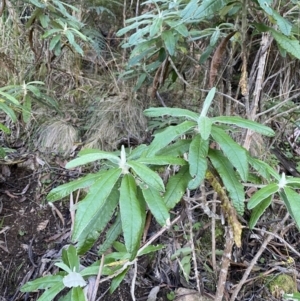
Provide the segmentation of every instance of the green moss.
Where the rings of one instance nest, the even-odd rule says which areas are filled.
[[[277,298],[278,297],[284,293],[292,293],[297,292],[297,288],[296,283],[293,277],[290,276],[285,274],[282,274],[277,276],[270,281],[268,285],[268,288],[271,294]]]

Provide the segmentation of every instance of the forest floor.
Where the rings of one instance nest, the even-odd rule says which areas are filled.
[[[0,301],[37,300],[41,293],[36,292],[28,294],[20,292],[20,287],[26,282],[57,271],[54,262],[60,257],[62,248],[71,243],[70,235],[71,231],[71,219],[68,200],[56,202],[51,207],[45,199],[51,189],[61,184],[77,178],[81,174],[63,168],[65,162],[58,158],[51,158],[51,163],[38,159],[39,167],[33,170],[17,164],[7,166],[2,170],[3,178],[0,184]],[[217,283],[217,272],[214,272],[211,257],[211,221],[201,210],[193,212],[195,224],[194,231],[194,237],[196,241],[198,271],[202,290],[207,297],[200,297],[196,291],[196,281],[192,266],[189,282],[183,275],[182,268],[184,254],[179,252],[177,260],[170,260],[171,255],[178,249],[189,246],[187,236],[188,224],[183,204],[179,204],[173,213],[173,217],[181,215],[181,219],[176,227],[167,233],[162,234],[156,243],[164,244],[165,248],[151,257],[140,257],[138,264],[138,275],[135,290],[136,300],[168,300],[203,301],[212,300]],[[237,300],[281,300],[283,291],[278,284],[272,286],[272,282],[279,275],[287,275],[291,277],[293,285],[299,288],[300,258],[291,252],[285,243],[300,251],[300,235],[293,222],[289,220],[288,227],[278,234],[286,243],[276,238],[271,241],[252,270]],[[265,238],[263,232],[255,232],[245,229],[243,233],[243,248],[234,250],[225,289],[224,300],[230,300],[230,295],[237,285]],[[109,283],[101,284],[98,294],[99,300],[111,301],[118,300],[132,300],[130,292],[131,276],[127,277],[113,295],[108,294]],[[256,226],[262,229],[269,229],[271,222],[277,223],[285,214],[284,207],[277,205],[269,215],[269,219]],[[216,238],[216,257],[219,264],[222,259],[222,251],[224,247],[224,233],[219,225]],[[95,247],[81,259],[87,265],[97,260],[97,251]],[[152,221],[148,235],[152,235],[158,232],[160,228]],[[153,288],[159,292],[154,299],[148,299]],[[177,289],[191,289],[183,293]]]

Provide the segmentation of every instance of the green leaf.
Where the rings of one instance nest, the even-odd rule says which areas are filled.
[[[26,124],[27,123],[30,121],[31,113],[31,99],[29,95],[26,95],[25,98],[25,100],[22,107],[22,114],[23,120]]]
[[[298,177],[287,177],[286,180],[286,184],[300,184],[300,178]]]
[[[64,263],[65,264],[73,271],[78,272],[79,270],[79,258],[75,247],[71,245],[69,245],[68,249],[63,249],[62,252],[62,259]]]
[[[151,212],[155,218],[158,223],[162,226],[163,226],[167,225],[170,221],[170,216],[167,208],[165,204],[163,199],[158,191],[150,187],[148,188],[142,189],[142,192],[145,200]]]
[[[272,15],[274,19],[275,19],[278,26],[280,30],[284,35],[289,36],[291,33],[292,28],[292,24],[285,18],[281,16],[278,12],[273,9],[272,10]]]
[[[96,275],[98,274],[99,270],[100,261],[96,261],[98,262],[94,262],[93,265],[90,266],[83,269],[80,273],[82,276],[83,277],[87,277],[91,276]],[[104,266],[102,268],[102,275],[110,275],[114,273],[113,270],[108,267]]]
[[[300,228],[300,200],[299,193],[295,191],[289,187],[285,186],[284,189],[280,191],[280,195],[285,203],[286,206],[290,214],[293,218],[299,230]]]
[[[272,35],[278,44],[285,50],[289,53],[291,54],[298,59],[300,59],[300,45],[298,40],[293,40],[280,33],[275,30],[271,28],[270,27],[270,31]]]
[[[220,36],[220,29],[217,27],[215,31],[213,33],[210,39],[210,43],[209,46],[214,47],[216,45],[218,40]]]
[[[124,244],[117,241],[113,243],[113,248],[119,253],[126,253],[127,251],[126,246]]]
[[[183,159],[179,158],[175,158],[172,156],[156,156],[152,157],[144,157],[140,158],[134,162],[144,163],[142,164],[160,165],[185,165],[188,163]]]
[[[272,129],[266,126],[259,124],[259,123],[236,116],[220,116],[216,117],[210,119],[214,123],[218,123],[233,124],[239,126],[239,127],[249,129],[269,137],[274,137],[275,133]]]
[[[190,189],[194,189],[198,188],[201,183],[204,179],[207,168],[207,157],[209,146],[209,140],[203,140],[199,134],[195,136],[195,137],[190,145],[189,154],[189,161],[190,175],[194,178],[189,182],[188,187]]]
[[[79,158],[77,158],[71,161],[66,164],[66,168],[70,169],[75,167],[89,163],[98,160],[105,159],[109,160],[114,163],[117,164],[120,162],[120,158],[115,155],[114,155],[109,152],[102,151],[98,150],[90,149],[89,150],[85,150],[79,153]]]
[[[39,19],[43,28],[46,29],[48,27],[50,19],[49,16],[42,13],[38,15],[38,19]]]
[[[203,140],[207,140],[211,134],[212,122],[209,117],[204,116],[200,116],[198,120],[198,129],[201,136]]]
[[[202,53],[199,60],[199,64],[203,64],[209,57],[214,50],[215,48],[209,45]]]
[[[105,240],[100,246],[98,251],[98,255],[102,255],[107,249],[111,247],[118,237],[122,232],[122,227],[120,214],[119,213],[114,223],[109,229],[110,230],[106,231],[106,236]]]
[[[28,292],[35,291],[39,289],[47,289],[54,286],[58,284],[62,284],[63,278],[63,276],[61,275],[48,275],[50,276],[45,276],[32,281],[30,281],[23,285],[20,290],[22,292]]]
[[[214,86],[209,92],[205,99],[201,113],[201,116],[206,116],[208,112],[210,106],[214,98],[216,92],[216,88]]]
[[[167,50],[171,56],[175,55],[176,48],[176,44],[177,40],[176,36],[174,32],[174,30],[166,30],[161,33],[161,37],[163,40]]]
[[[69,266],[68,267],[65,263],[61,262],[56,262],[55,265],[56,266],[63,270],[63,271],[67,272],[67,274],[72,272],[72,271]]]
[[[170,177],[170,178],[166,186],[166,191],[163,198],[167,208],[170,209],[174,208],[177,203],[181,200],[187,188],[188,184],[191,179],[189,168],[188,166],[183,166],[175,176]]]
[[[127,163],[129,167],[131,167],[141,180],[148,185],[159,191],[163,191],[165,190],[163,181],[159,175],[143,164],[135,161],[128,161]]]
[[[198,0],[193,0],[189,1],[182,11],[180,13],[180,17],[183,19],[188,19],[192,18],[193,15],[198,6],[197,4]]]
[[[143,212],[140,202],[137,197],[137,189],[135,181],[131,174],[127,174],[123,177],[120,189],[120,211],[125,242],[126,248],[132,259],[136,256],[140,243],[141,236],[144,228],[144,218],[145,212]]]
[[[0,124],[0,131],[2,131],[7,134],[10,134],[11,133],[10,129],[5,126],[1,123]]]
[[[300,293],[293,293],[291,294],[284,294],[283,298],[287,300],[288,301],[288,300],[293,301],[300,301]]]
[[[56,47],[57,43],[59,43],[61,39],[61,35],[59,34],[56,35],[51,39],[49,47],[49,51],[50,49],[51,51]]]
[[[113,279],[110,285],[110,289],[109,291],[111,295],[119,286],[125,277],[129,269],[128,267],[127,269],[126,269],[121,273],[115,277]]]
[[[134,88],[134,91],[138,91],[140,88],[142,84],[143,84],[147,77],[147,73],[142,73],[138,78],[137,82]]]
[[[88,231],[94,222],[94,219],[98,216],[101,211],[105,209],[106,204],[106,200],[110,194],[122,172],[121,168],[116,168],[106,171],[104,175],[91,186],[88,194],[84,200],[80,201],[78,205],[75,219],[75,223],[72,237],[74,241],[78,241],[77,240],[83,232]]]
[[[278,184],[274,183],[272,183],[262,188],[252,195],[252,196],[249,200],[247,205],[248,209],[252,209],[262,202],[264,200],[270,196],[276,193],[279,189]]]
[[[163,20],[161,17],[158,17],[154,19],[152,25],[150,27],[149,34],[150,38],[154,37],[158,32],[160,32],[162,26]]]
[[[82,301],[86,300],[84,292],[82,288],[83,287],[73,287],[71,291],[71,301]]]
[[[189,151],[190,144],[192,140],[190,139],[179,139],[181,140],[177,140],[176,142],[165,147],[159,151],[157,153],[158,156],[170,156],[175,157],[180,156]]]
[[[74,191],[79,189],[86,188],[90,186],[103,175],[103,174],[107,171],[103,170],[95,174],[89,174],[86,176],[73,181],[59,186],[51,190],[49,194],[47,196],[47,201],[52,202],[59,200],[67,196]]]
[[[169,126],[163,131],[157,134],[155,134],[155,138],[149,146],[147,151],[144,155],[149,157],[153,156],[160,150],[176,139],[190,130],[196,126],[195,122],[189,121],[185,121],[180,124],[176,126]]]
[[[108,224],[118,204],[119,198],[119,193],[118,189],[114,188],[104,203],[101,208],[93,218],[91,219],[89,224],[90,226],[85,229],[79,237],[78,235],[77,251],[79,255],[86,253],[95,243],[104,229]]]
[[[68,40],[71,46],[72,45],[74,47],[75,42],[76,44],[73,33],[72,34],[71,30],[67,30],[65,31],[64,32],[64,33]]]
[[[248,159],[249,162],[252,167],[262,176],[266,179],[269,180],[270,178],[270,176],[272,176],[277,180],[279,181],[280,179],[280,175],[270,166],[267,163],[253,157],[249,156]]]
[[[154,245],[150,245],[140,251],[139,253],[138,251],[138,256],[141,256],[151,253],[161,250],[166,247],[164,246],[166,245],[160,245],[152,246]]]
[[[143,153],[147,150],[148,146],[144,144],[142,144],[138,146],[132,150],[131,151],[128,155],[127,158],[129,160],[135,160],[142,156]]]
[[[44,292],[37,300],[38,301],[45,301],[54,300],[54,297],[58,294],[65,288],[63,283],[57,283],[49,289]]]
[[[263,200],[254,208],[253,209],[249,223],[249,228],[252,229],[254,228],[256,224],[259,219],[263,214],[267,208],[268,208],[272,201],[272,196],[269,196]]]
[[[244,188],[237,178],[235,172],[231,163],[227,158],[223,156],[222,152],[218,150],[210,149],[208,154],[211,161],[214,167],[217,171],[221,178],[224,184],[225,188],[228,192],[233,204],[235,209],[237,210],[238,214],[243,215],[244,211],[244,203],[245,197],[244,192]]]
[[[0,112],[1,110],[8,115],[13,122],[16,122],[17,120],[17,118],[14,111],[8,106],[4,103],[0,102]]]
[[[180,24],[175,27],[174,28],[176,31],[184,37],[188,37],[189,36],[189,32],[186,26],[187,25],[181,24]]]
[[[227,1],[221,0],[213,0],[215,1],[209,0],[203,0],[198,8],[194,13],[194,19],[199,20],[206,18],[209,20],[209,18],[213,17],[213,15],[221,10],[227,3]]]
[[[0,95],[4,98],[8,100],[13,104],[17,106],[21,105],[20,104],[18,100],[10,94],[3,91],[3,89],[6,87],[4,87],[0,89]]]
[[[148,117],[157,117],[164,116],[181,117],[185,117],[192,120],[197,121],[199,114],[198,114],[186,109],[174,108],[164,107],[162,108],[151,108],[144,110],[144,115]]]
[[[274,1],[270,0],[258,0],[258,2],[260,6],[267,14],[271,15],[273,14],[272,3]]]
[[[220,147],[231,163],[237,170],[241,177],[243,181],[246,181],[248,176],[248,155],[246,150],[235,142],[225,131],[213,125],[211,134],[214,140],[218,143]]]

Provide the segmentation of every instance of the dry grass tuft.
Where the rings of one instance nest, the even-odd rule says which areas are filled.
[[[144,115],[143,114],[143,108],[142,103],[138,100],[136,96],[128,91],[125,92],[121,92],[116,95],[106,97],[93,104],[95,107],[88,118],[89,122],[86,134],[86,139],[85,148],[99,148],[105,150],[113,150],[117,149],[121,142],[124,140],[134,139],[136,142],[141,143],[145,139],[147,123]]]
[[[35,142],[35,146],[42,152],[52,152],[61,154],[65,156],[73,152],[75,143],[78,142],[78,131],[71,125],[64,121],[58,120],[51,120],[41,125],[37,133],[37,138]]]

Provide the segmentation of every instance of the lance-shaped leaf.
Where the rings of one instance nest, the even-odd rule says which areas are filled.
[[[45,276],[32,281],[27,282],[26,284],[22,286],[21,291],[22,292],[29,292],[34,291],[40,289],[47,289],[56,285],[57,284],[62,284],[63,278],[63,276],[61,275],[48,275],[50,276]]]
[[[175,157],[180,156],[185,153],[188,152],[190,144],[192,140],[190,139],[182,139],[178,140],[174,143],[169,145],[162,149],[157,153],[157,155],[162,156],[170,156]]]
[[[181,200],[185,192],[189,182],[191,178],[188,166],[183,166],[176,175],[171,177],[168,182],[166,186],[166,193],[165,193],[163,198],[167,208],[170,209],[174,208],[177,203]]]
[[[109,293],[112,294],[119,286],[125,277],[129,269],[129,267],[123,271],[115,277],[113,279],[110,285],[110,288]]]
[[[28,123],[30,119],[31,115],[31,99],[29,95],[26,95],[24,101],[22,108],[22,113],[23,121],[26,123]]]
[[[198,129],[201,136],[203,140],[207,140],[209,137],[211,133],[212,124],[211,119],[205,116],[200,116],[198,120]]]
[[[227,158],[223,156],[222,152],[218,150],[210,149],[208,154],[211,161],[214,167],[217,171],[223,182],[227,191],[228,191],[233,204],[238,214],[243,215],[244,211],[244,188],[237,178],[235,172],[231,163]]]
[[[1,102],[1,98],[0,100],[0,112],[1,110],[3,111],[8,115],[13,122],[16,122],[17,120],[16,114],[15,113],[9,106],[4,103]]]
[[[106,236],[105,240],[100,246],[98,251],[98,255],[102,255],[107,249],[111,247],[118,237],[122,232],[122,227],[120,214],[119,213],[115,221],[108,231],[106,231]]]
[[[267,163],[253,157],[249,156],[248,159],[251,166],[262,176],[266,179],[269,180],[270,178],[270,176],[272,176],[277,180],[279,181],[280,179],[280,175],[270,166]]]
[[[300,183],[300,178],[298,177],[286,177],[286,184],[290,186],[292,186],[299,187]]]
[[[71,270],[71,271],[75,271],[78,272],[79,270],[79,258],[77,254],[76,248],[73,246],[71,245],[67,248],[69,249],[63,249],[62,252],[62,259],[63,263],[67,265]]]
[[[159,191],[163,191],[165,190],[163,181],[160,176],[145,165],[141,163],[134,161],[128,161],[127,163],[129,167],[131,167],[141,180],[149,186]]]
[[[140,158],[137,160],[135,161],[137,162],[145,164],[156,165],[185,165],[188,163],[183,159],[179,158],[175,158],[172,156],[156,156],[152,157],[144,157]]]
[[[269,28],[269,30],[276,41],[280,46],[281,47],[289,53],[296,57],[298,59],[300,59],[300,47],[299,40],[297,39],[292,39],[280,33],[274,29],[273,28]]]
[[[170,220],[170,216],[167,208],[162,197],[161,196],[159,192],[151,187],[147,187],[149,188],[142,189],[142,192],[145,200],[151,212],[157,221],[161,226],[165,226],[169,221]]]
[[[77,287],[73,287],[71,291],[71,300],[73,301],[86,300],[86,298],[83,290],[81,286],[80,288],[79,286]]]
[[[89,163],[98,160],[105,159],[109,160],[113,163],[117,164],[121,161],[119,157],[108,152],[92,149],[88,150],[85,150],[79,153],[79,158],[77,158],[71,161],[66,164],[66,168],[72,168]]]
[[[138,146],[131,151],[127,156],[127,160],[135,160],[142,156],[143,153],[147,150],[148,146],[144,144],[142,144]]]
[[[135,181],[131,174],[127,174],[123,177],[120,189],[120,202],[119,200],[121,218],[124,237],[126,248],[132,259],[134,258],[137,252],[140,245],[140,241],[141,237],[144,227],[144,218],[145,212],[143,212],[141,202],[137,197],[137,189]]]
[[[190,145],[189,153],[189,157],[190,175],[194,178],[189,182],[188,187],[190,189],[196,189],[201,183],[204,179],[207,168],[207,157],[209,145],[209,140],[203,140],[199,134],[195,136],[195,137]]]
[[[78,236],[77,251],[80,255],[85,253],[92,247],[99,237],[103,230],[109,222],[118,204],[119,198],[119,191],[115,187],[110,194],[104,203],[101,210],[99,210],[98,214],[93,217],[90,221],[90,227],[88,227],[82,232],[80,236]]]
[[[181,117],[185,117],[192,120],[197,121],[199,114],[196,113],[186,109],[174,108],[164,107],[162,108],[151,108],[144,110],[144,114],[148,117],[157,117],[164,116]]]
[[[47,290],[39,297],[37,301],[45,301],[54,300],[55,296],[61,292],[65,287],[63,283],[58,283],[56,284]]]
[[[172,30],[166,30],[168,31],[163,31],[161,34],[161,38],[162,38],[167,49],[170,55],[173,56],[175,54],[176,48],[177,37],[174,35],[174,31]]]
[[[278,192],[279,189],[278,184],[274,183],[272,183],[268,185],[260,189],[260,190],[253,194],[249,200],[247,205],[248,209],[252,209],[262,202],[264,200],[275,193]]]
[[[85,199],[79,202],[76,213],[74,229],[73,234],[73,240],[77,241],[80,236],[84,232],[88,232],[90,227],[93,225],[94,221],[102,210],[105,210],[106,200],[110,194],[122,172],[121,168],[116,168],[108,171],[98,180],[92,185],[88,194]]]
[[[182,135],[186,133],[196,126],[196,123],[192,121],[187,121],[175,126],[170,126],[168,127],[163,131],[157,134],[155,134],[155,138],[149,146],[147,151],[144,156],[150,156],[148,157],[154,156],[157,152]]]
[[[103,170],[95,174],[89,174],[86,176],[73,181],[59,186],[51,190],[49,194],[47,195],[47,199],[49,202],[53,202],[61,199],[67,196],[74,191],[79,189],[86,188],[92,185],[95,181],[100,179],[100,178],[106,171]]]
[[[220,116],[216,117],[210,119],[214,123],[219,123],[232,124],[242,128],[249,129],[255,132],[271,137],[275,135],[275,133],[272,129],[268,127],[253,121],[241,118],[242,117],[234,116]]]
[[[300,200],[299,193],[298,193],[289,187],[287,186],[285,186],[283,190],[280,191],[280,195],[284,201],[285,204],[290,214],[293,218],[299,230],[300,228]]]
[[[216,88],[214,86],[209,92],[205,99],[201,113],[201,116],[206,116],[208,112],[208,111],[216,92]]]
[[[239,145],[223,130],[213,125],[211,134],[213,138],[219,145],[224,153],[227,157],[231,163],[237,170],[241,177],[243,181],[246,181],[248,176],[248,158],[247,151]]]
[[[253,229],[259,219],[263,214],[267,208],[268,208],[272,201],[272,196],[270,196],[260,202],[253,210],[251,214],[250,220],[249,223],[249,228],[252,229]]]

